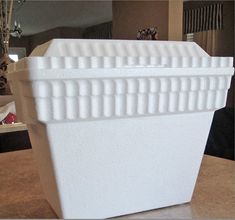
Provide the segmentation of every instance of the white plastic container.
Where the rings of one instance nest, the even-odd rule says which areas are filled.
[[[209,57],[196,43],[186,42],[94,40],[72,40],[56,39],[36,48],[31,56],[9,66],[8,79],[15,97],[18,116],[23,122],[27,123],[35,157],[36,157],[45,194],[52,207],[61,218],[104,218],[122,215],[189,202],[192,196],[214,111],[224,106],[233,70],[231,57]]]

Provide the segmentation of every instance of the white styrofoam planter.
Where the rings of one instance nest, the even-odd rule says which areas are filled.
[[[60,218],[105,218],[143,211],[187,202],[191,199],[213,115],[216,109],[224,107],[233,69],[231,57],[211,57],[194,43],[188,42],[98,40],[74,40],[57,39],[36,48],[31,56],[9,66],[8,79],[15,97],[18,117],[28,125],[31,142],[39,168],[41,181],[48,200]]]

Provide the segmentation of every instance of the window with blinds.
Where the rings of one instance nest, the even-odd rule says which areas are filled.
[[[217,4],[213,4],[206,6],[193,9],[188,9],[184,10],[183,16],[184,24],[184,34],[199,32],[203,31],[214,30],[222,29],[223,25],[223,4],[221,3],[215,3]]]

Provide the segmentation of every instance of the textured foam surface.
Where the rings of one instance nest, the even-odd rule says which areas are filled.
[[[18,106],[19,117],[22,121],[27,122],[38,120],[43,121],[92,120],[128,117],[149,116],[164,114],[183,113],[199,111],[209,111],[221,108],[225,105],[227,91],[229,87],[231,78],[233,61],[231,57],[209,57],[197,44],[190,42],[139,41],[73,40],[60,40],[56,39],[37,47],[33,52],[31,56],[9,66],[9,80],[12,90],[16,90],[24,105]],[[21,75],[11,74],[19,71]]]
[[[24,97],[24,114],[27,122],[38,120],[43,121],[78,120],[96,120],[128,117],[149,116],[165,114],[187,113],[201,111],[210,111],[224,107],[226,100],[226,94],[230,84],[230,76],[199,76],[195,77],[185,76],[180,77],[162,77],[146,78],[142,77],[113,79],[107,78],[103,79],[59,80],[39,80],[31,82],[24,81],[19,84],[21,93]],[[30,91],[33,87],[33,93]]]
[[[29,57],[8,66],[8,79],[16,100],[17,117],[28,125],[31,142],[38,164],[42,184],[47,199],[60,218],[106,218],[184,203],[191,200],[214,111],[224,106],[233,71],[233,59],[228,57],[211,57],[197,45],[191,42],[133,41],[107,40],[86,40],[56,39],[37,47]]]
[[[55,39],[35,48],[30,56],[36,56],[53,57],[57,56],[68,57],[82,57],[87,56],[89,57],[94,56],[96,57],[105,56],[155,56],[162,57],[167,56],[171,57],[175,56],[180,57],[184,56],[187,57],[193,56],[191,57],[210,56],[194,42],[164,41],[150,41],[116,40],[100,40],[66,39]]]
[[[141,56],[137,57],[115,56],[110,57],[36,57],[24,59],[10,66],[9,72],[30,69],[80,69],[121,68],[157,68],[222,68],[231,67],[233,63],[233,59],[229,57],[165,57]]]

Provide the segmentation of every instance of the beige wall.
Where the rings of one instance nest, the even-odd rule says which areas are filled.
[[[159,40],[168,40],[168,1],[113,1],[113,39],[136,39],[136,34],[139,29],[156,26],[159,31]]]
[[[169,0],[168,14],[168,40],[179,41],[181,41],[183,37],[183,0]]]

